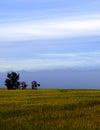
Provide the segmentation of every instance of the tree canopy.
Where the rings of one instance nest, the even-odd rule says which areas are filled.
[[[18,89],[20,85],[20,82],[18,81],[19,79],[19,74],[16,73],[16,72],[12,72],[7,74],[7,79],[5,80],[5,84],[8,89]]]

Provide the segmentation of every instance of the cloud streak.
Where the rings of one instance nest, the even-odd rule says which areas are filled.
[[[77,53],[67,53],[45,54],[38,54],[38,58],[34,58],[16,59],[16,61],[13,59],[9,59],[9,60],[5,58],[6,59],[2,58],[0,60],[0,70],[4,71],[17,70],[24,70],[22,69],[29,70],[36,70],[55,69],[59,68],[57,69],[66,68],[89,68],[87,69],[91,68],[94,69],[92,68],[99,67],[100,65],[100,60],[97,59],[100,57],[100,52],[98,51],[94,51],[96,52],[91,52],[85,53],[87,52]]]
[[[0,25],[0,40],[1,42],[10,41],[18,41],[33,40],[48,39],[61,38],[78,37],[83,36],[87,36],[100,35],[100,18],[93,19],[93,18],[91,19],[83,19],[74,20],[76,19],[71,20],[61,19],[56,19],[50,20],[46,19],[41,21],[37,21],[21,22],[9,24]]]
[[[100,45],[99,43],[100,39],[96,37],[100,35],[100,11],[99,7],[100,3],[99,1],[92,1],[88,0],[87,2],[83,1],[76,1],[72,0],[70,1],[62,0],[57,1],[50,0],[52,1],[41,0],[31,1],[33,0],[25,1],[21,0],[13,1],[12,0],[8,1],[5,0],[0,2],[0,30],[0,71],[13,70],[24,70],[22,69],[28,70],[51,69],[58,68],[81,67],[88,68],[92,67],[96,67],[100,66],[100,61],[99,59],[100,55],[99,51]]]

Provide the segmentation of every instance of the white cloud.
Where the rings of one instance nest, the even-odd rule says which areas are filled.
[[[0,41],[15,41],[26,40],[43,39],[59,38],[70,37],[87,36],[96,35],[100,35],[100,17],[92,19],[94,18],[86,19],[88,18],[81,20],[83,19],[76,19],[78,20],[72,19],[73,20],[61,19],[53,19],[49,21],[47,18],[47,20],[35,21],[26,22],[9,24],[0,25]]]
[[[81,53],[70,53],[62,54],[64,53],[54,54],[45,54],[38,56],[39,57],[35,59],[30,58],[32,59],[29,59],[25,58],[27,59],[14,60],[9,59],[9,60],[5,58],[6,59],[0,59],[0,69],[1,71],[16,70],[34,70],[51,69],[64,68],[68,68],[73,67],[71,68],[81,67],[88,68],[95,67],[93,68],[98,67],[100,66],[100,61],[98,57],[100,57],[100,52],[98,51],[94,51],[96,52],[91,52],[85,53],[87,52]]]
[[[63,58],[68,57],[75,57],[79,55],[75,53],[48,53],[46,54],[42,54],[42,56],[51,57],[65,57]]]

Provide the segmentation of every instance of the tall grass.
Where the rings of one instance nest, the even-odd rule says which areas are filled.
[[[100,130],[100,91],[98,90],[64,90],[56,89],[26,90],[12,90],[0,89],[0,130],[13,130],[11,129],[18,130],[85,130],[83,129],[90,130]]]

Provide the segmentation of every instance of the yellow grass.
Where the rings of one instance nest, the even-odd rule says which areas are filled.
[[[85,130],[83,129],[90,130],[100,130],[100,91],[98,90],[78,90],[50,89],[30,90],[12,90],[0,89],[0,130],[13,130],[11,129],[18,130]]]

